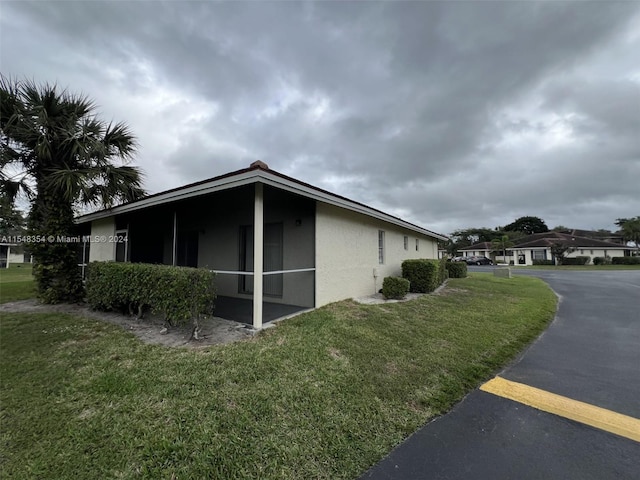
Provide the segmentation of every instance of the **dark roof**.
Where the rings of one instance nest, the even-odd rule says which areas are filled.
[[[465,251],[482,250],[486,250],[490,251],[495,249],[491,242],[480,242],[475,244],[474,244],[467,247],[456,249],[459,251]]]
[[[577,236],[559,232],[552,231],[543,233],[533,234],[518,240],[512,248],[549,247],[555,244],[560,244],[576,248],[605,248],[609,249],[614,248],[626,248],[626,246],[616,243],[604,241],[592,238]]]
[[[593,230],[571,229],[567,229],[565,230],[561,230],[558,232],[570,235],[576,237],[589,238],[616,243],[625,244],[623,234],[620,232],[610,232]]]
[[[91,219],[83,219],[86,217],[92,217],[103,212],[108,214],[119,207],[128,206],[159,196],[184,190],[233,177],[256,170],[260,170],[269,174],[297,184],[315,191],[356,205],[402,222],[444,240],[448,239],[447,235],[440,234],[387,213],[364,204],[304,182],[271,169],[264,162],[257,160],[248,167],[204,180],[185,185],[146,196],[137,200],[106,209],[80,216],[76,220],[77,223],[82,223]]]

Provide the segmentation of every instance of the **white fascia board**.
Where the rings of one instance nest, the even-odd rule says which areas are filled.
[[[271,174],[267,171],[261,170],[253,170],[231,177],[223,178],[219,180],[196,185],[175,191],[171,191],[138,201],[82,216],[76,219],[76,223],[84,223],[163,204],[212,193],[254,183],[260,181],[264,184],[309,198],[350,210],[381,220],[436,239],[447,240],[448,238],[370,208],[299,183]]]

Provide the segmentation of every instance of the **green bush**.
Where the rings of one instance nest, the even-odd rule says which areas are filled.
[[[608,265],[612,263],[611,257],[607,256],[603,257],[594,257],[593,260],[593,264],[596,265]]]
[[[447,262],[446,267],[448,272],[449,278],[467,278],[467,264],[464,262]]]
[[[533,265],[544,265],[548,266],[550,265],[554,265],[554,261],[552,260],[547,260],[535,259],[531,261]]]
[[[443,258],[439,260],[438,261],[438,272],[439,280],[438,285],[440,285],[446,281],[449,277],[447,267],[446,269],[447,260]]]
[[[410,291],[414,293],[427,293],[435,290],[443,281],[441,270],[441,261],[428,259],[417,259],[413,260],[405,260],[402,264],[402,277],[410,281]]]
[[[614,257],[611,259],[611,263],[615,265],[640,265],[640,256],[637,256],[633,257],[629,256],[627,257]]]
[[[562,259],[562,265],[587,265],[592,257],[586,256],[578,256],[576,257],[566,257]]]
[[[106,262],[92,262],[89,266],[86,287],[87,301],[92,308],[102,310],[137,310],[139,317],[145,307],[150,308],[152,312],[162,314],[165,320],[171,324],[184,323],[201,315],[212,313],[215,296],[215,273],[202,269],[145,264]]]
[[[410,283],[408,279],[397,277],[385,277],[383,281],[382,294],[387,299],[403,299],[409,291],[410,287]]]

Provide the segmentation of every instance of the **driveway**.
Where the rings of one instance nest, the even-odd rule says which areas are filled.
[[[516,274],[533,275],[545,280],[561,298],[556,318],[544,334],[512,365],[499,374],[499,379],[486,383],[485,390],[475,390],[446,415],[424,426],[361,478],[370,479],[640,479],[640,442],[632,439],[640,437],[640,301],[640,271],[574,271],[518,270]],[[565,405],[556,414],[534,408],[536,398]],[[490,388],[498,384],[523,388],[525,400],[514,401],[506,394],[511,388]],[[471,271],[491,271],[485,267],[472,267]],[[581,422],[569,419],[581,415]]]

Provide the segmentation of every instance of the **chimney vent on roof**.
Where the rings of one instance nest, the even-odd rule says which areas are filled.
[[[260,160],[257,160],[250,164],[250,168],[254,169],[255,168],[263,169],[264,170],[268,170],[269,168],[269,166],[265,163]]]

